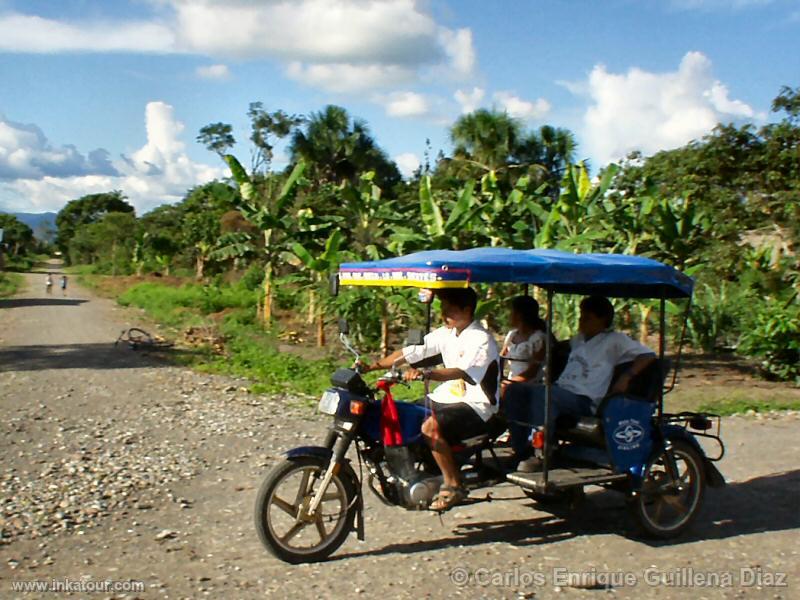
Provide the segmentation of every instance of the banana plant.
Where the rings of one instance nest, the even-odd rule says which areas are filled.
[[[459,249],[463,244],[463,240],[468,239],[478,216],[484,208],[478,201],[475,194],[475,180],[470,180],[457,192],[451,204],[449,215],[445,219],[444,200],[432,190],[431,176],[424,176],[420,182],[419,194],[421,227],[396,227],[390,239],[389,248],[395,254],[422,249]]]
[[[248,173],[234,156],[229,154],[224,157],[230,169],[232,177],[240,189],[241,205],[237,207],[246,219],[262,232],[264,243],[264,277],[263,284],[264,300],[261,318],[267,324],[271,323],[273,310],[273,284],[275,268],[282,252],[286,250],[288,238],[285,234],[290,230],[292,217],[291,206],[298,188],[303,182],[303,174],[306,166],[302,161],[297,163],[286,180],[281,183],[276,177]]]
[[[596,242],[606,236],[602,223],[605,211],[602,201],[612,182],[614,176],[618,170],[617,165],[611,164],[604,171],[599,181],[595,184],[591,183],[585,163],[581,162],[575,165],[568,165],[562,180],[562,190],[557,201],[553,204],[549,213],[536,237],[537,247],[591,250]]]
[[[223,234],[210,254],[209,258],[216,261],[224,261],[233,260],[234,270],[238,270],[238,264],[240,260],[253,255],[256,251],[256,247],[252,240],[251,234],[243,231],[236,231]]]
[[[330,233],[325,243],[323,251],[315,256],[313,252],[298,242],[292,242],[291,247],[291,252],[297,263],[305,267],[310,276],[309,314],[314,316],[316,323],[316,334],[318,347],[325,346],[324,315],[324,308],[318,300],[317,291],[321,281],[326,280],[326,276],[334,271],[341,262],[341,253],[340,248],[344,238],[343,234],[338,228]]]
[[[160,270],[164,275],[168,276],[170,275],[171,257],[165,254],[159,254],[154,257],[157,264]]]
[[[144,232],[139,235],[135,239],[132,251],[131,261],[134,271],[137,276],[141,276],[143,272],[146,260],[145,255],[147,242],[150,236],[148,232]]]

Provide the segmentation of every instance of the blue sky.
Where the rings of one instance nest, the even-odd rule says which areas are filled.
[[[449,151],[447,128],[462,113],[481,106],[503,108],[532,128],[548,123],[573,129],[580,142],[578,154],[597,167],[639,148],[647,154],[700,137],[719,122],[769,121],[769,104],[782,85],[800,86],[800,0],[508,0],[502,1],[444,0],[260,0],[0,0],[0,209],[35,212],[58,209],[70,198],[107,189],[122,189],[141,212],[162,203],[178,201],[187,188],[225,173],[218,159],[193,141],[200,126],[220,120],[235,125],[241,157],[247,156],[247,105],[261,100],[267,108],[306,114],[332,102],[367,120],[378,141],[406,172],[421,159],[427,137],[436,150]]]

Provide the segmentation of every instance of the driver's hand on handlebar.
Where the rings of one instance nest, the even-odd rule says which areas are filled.
[[[423,372],[420,370],[412,368],[408,368],[403,374],[403,379],[407,382],[415,381],[423,379]]]
[[[375,369],[374,365],[369,364],[360,359],[355,362],[354,368],[358,370],[359,372],[363,373],[367,373]]]

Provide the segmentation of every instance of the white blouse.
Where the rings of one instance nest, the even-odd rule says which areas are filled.
[[[514,377],[519,375],[528,369],[532,357],[543,349],[545,345],[546,339],[545,333],[541,331],[537,331],[530,335],[526,340],[516,343],[513,341],[517,335],[517,330],[513,329],[507,335],[504,342],[506,350],[504,357],[509,367],[509,377]],[[542,373],[541,366],[539,370],[533,378],[534,381],[541,379]]]

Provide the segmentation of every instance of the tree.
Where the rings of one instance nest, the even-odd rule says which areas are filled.
[[[514,163],[523,135],[521,122],[511,117],[505,112],[480,109],[472,113],[461,116],[450,129],[450,136],[454,147],[453,160],[459,163],[468,163],[471,172],[495,171]]]
[[[791,123],[796,124],[800,121],[800,87],[792,89],[788,86],[783,86],[780,91],[779,95],[773,100],[771,108],[772,112],[779,112],[783,111],[787,113],[787,118]]]
[[[193,189],[181,203],[181,208],[183,213],[182,226],[184,244],[194,249],[195,271],[195,277],[198,281],[203,279],[206,265],[214,248],[220,237],[220,221],[223,214],[235,206],[238,199],[237,190],[222,182],[214,181]]]
[[[184,214],[185,208],[179,203],[174,205],[162,205],[145,214],[137,221],[141,236],[147,235],[142,259],[146,262],[151,260],[164,274],[169,275],[171,266],[174,259],[184,248],[184,233],[183,228]]]
[[[136,242],[136,219],[132,212],[109,212],[97,221],[86,223],[79,226],[70,240],[68,251],[68,255],[72,263],[84,263],[93,264],[98,271],[109,272],[113,275],[128,273],[132,262],[133,252]]]
[[[269,173],[274,155],[274,146],[277,141],[288,137],[301,125],[305,122],[305,118],[298,115],[291,115],[279,109],[273,112],[267,112],[263,107],[263,103],[259,102],[250,103],[248,111],[248,116],[251,122],[251,140],[253,149],[251,157],[251,172],[256,173],[260,172]]]
[[[400,182],[402,178],[394,162],[388,159],[372,137],[365,122],[359,119],[353,119],[343,107],[328,105],[321,111],[311,114],[303,129],[299,129],[294,132],[290,146],[291,160],[294,165],[302,160],[307,166],[307,176],[315,189],[326,184],[339,185],[346,181],[356,186],[361,174],[371,171],[375,171],[375,184],[385,190],[390,189]]]
[[[524,137],[515,153],[522,164],[540,166],[538,179],[547,183],[547,191],[553,200],[557,199],[562,178],[569,164],[573,162],[577,145],[574,134],[570,130],[545,125]]]
[[[87,195],[67,203],[56,216],[56,223],[57,231],[56,244],[69,261],[69,244],[77,229],[81,226],[99,221],[107,214],[114,212],[119,213],[134,213],[134,208],[126,202],[126,198],[121,191],[115,191],[104,193]]]
[[[27,225],[19,221],[14,215],[0,213],[0,227],[3,231],[2,243],[9,249],[11,255],[16,256],[26,253],[33,246],[34,238],[32,229]]]
[[[236,143],[235,137],[232,132],[232,125],[220,122],[216,122],[205,126],[201,128],[195,140],[205,146],[208,150],[214,152],[222,159]]]

